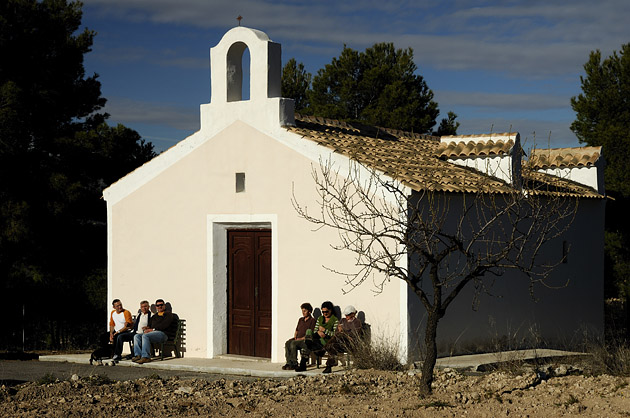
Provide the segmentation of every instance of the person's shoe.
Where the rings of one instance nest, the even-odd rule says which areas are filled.
[[[284,364],[286,365],[282,366],[282,370],[295,370],[297,366],[288,364]]]
[[[323,370],[323,374],[328,374],[332,373],[332,369],[331,366],[325,366],[327,367]]]
[[[143,357],[139,356],[135,356],[131,358],[132,362],[137,362]]]
[[[114,355],[112,359],[114,362],[118,362],[122,360],[122,357],[119,355]]]
[[[146,357],[143,357],[135,363],[139,364],[143,364],[148,363],[152,361],[151,359]]]

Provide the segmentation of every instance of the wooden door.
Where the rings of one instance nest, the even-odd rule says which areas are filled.
[[[271,230],[230,230],[228,236],[228,353],[259,357],[271,357]]]

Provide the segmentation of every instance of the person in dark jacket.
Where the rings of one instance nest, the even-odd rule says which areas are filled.
[[[121,334],[116,341],[116,345],[113,360],[117,362],[122,359],[122,352],[124,343],[133,340],[136,334],[142,334],[147,327],[148,327],[151,316],[150,305],[148,301],[144,300],[140,302],[140,308],[134,322],[132,332]]]
[[[144,329],[142,334],[136,334],[134,337],[134,357],[131,359],[138,364],[143,364],[151,361],[151,343],[162,343],[169,338],[174,338],[175,331],[172,326],[174,322],[174,315],[170,312],[166,311],[165,307],[165,303],[163,299],[158,299],[155,303],[157,313],[150,318],[148,327]]]

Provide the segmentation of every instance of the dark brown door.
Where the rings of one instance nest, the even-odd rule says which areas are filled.
[[[228,353],[251,356],[271,358],[271,230],[233,230],[228,232]]]

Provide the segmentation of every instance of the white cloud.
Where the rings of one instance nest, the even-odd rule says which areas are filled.
[[[442,91],[435,91],[435,100],[443,107],[464,106],[468,106],[485,109],[491,109],[504,111],[535,110],[566,109],[570,106],[570,98],[563,96],[539,94],[512,94],[477,92]]]
[[[630,19],[630,2],[623,0],[574,0],[569,4],[559,1],[479,1],[475,2],[451,1],[431,3],[399,0],[395,2],[369,1],[343,1],[322,0],[315,2],[258,0],[182,0],[175,2],[168,0],[85,0],[86,5],[96,8],[98,12],[128,20],[185,25],[208,29],[226,29],[236,25],[236,15],[244,15],[244,26],[262,28],[274,39],[282,43],[323,43],[339,47],[345,43],[354,48],[363,48],[375,42],[393,41],[400,47],[412,46],[421,62],[429,62],[437,68],[468,70],[472,69],[496,71],[522,77],[540,77],[579,72],[590,51],[597,48],[609,53],[628,41],[627,23]]]
[[[487,133],[493,132],[497,133],[506,132],[519,132],[521,136],[522,146],[526,151],[534,147],[539,148],[548,148],[575,147],[580,146],[577,139],[571,130],[569,121],[552,121],[532,119],[479,118],[463,119],[458,120],[461,124],[457,134],[463,135]]]
[[[118,97],[110,97],[105,107],[104,111],[110,114],[111,121],[124,124],[139,123],[166,126],[177,129],[189,131],[198,131],[200,125],[198,108],[191,108],[174,105],[164,104],[159,104],[134,100]]]
[[[168,47],[151,44],[151,31],[179,28],[188,35],[207,36],[208,47],[215,45],[221,33],[237,24],[236,17],[242,14],[244,26],[259,28],[283,46],[283,54],[305,62],[311,72],[340,53],[344,43],[355,49],[362,49],[377,42],[394,42],[398,48],[412,47],[421,73],[427,68],[457,71],[456,77],[467,81],[467,89],[474,88],[476,92],[462,92],[450,90],[433,90],[442,110],[452,109],[460,115],[460,133],[470,134],[516,130],[533,142],[534,132],[539,146],[546,146],[550,131],[552,146],[578,146],[577,141],[570,129],[570,95],[529,93],[547,87],[552,92],[564,92],[580,86],[577,77],[591,50],[600,49],[606,56],[629,41],[630,2],[626,0],[573,0],[569,3],[558,0],[514,0],[507,2],[495,0],[448,0],[437,2],[405,0],[384,1],[380,0],[348,1],[319,0],[312,3],[295,0],[85,0],[85,13],[91,16],[114,17],[147,32],[140,41],[96,43],[93,55],[103,61],[115,64],[146,62],[161,67],[208,69],[208,51],[197,57],[198,50],[187,50],[185,41],[171,43]],[[197,104],[189,108],[112,97],[106,109],[117,122],[151,124],[157,132],[161,126],[193,131],[199,128]],[[483,84],[496,74],[501,74],[503,81],[490,87]],[[506,78],[518,81],[506,90]],[[498,117],[476,117],[485,113]],[[552,78],[543,85],[538,80]],[[145,90],[140,90],[135,97],[141,97]],[[495,93],[500,89],[510,93]],[[548,120],[555,116],[559,121]]]
[[[158,65],[164,67],[173,67],[185,69],[197,69],[201,68],[206,69],[209,65],[209,57],[194,57],[186,56],[184,52],[172,49],[159,49],[155,50],[144,47],[127,45],[123,45],[114,47],[105,47],[101,44],[97,44],[90,57],[93,59],[112,64],[145,63]]]

